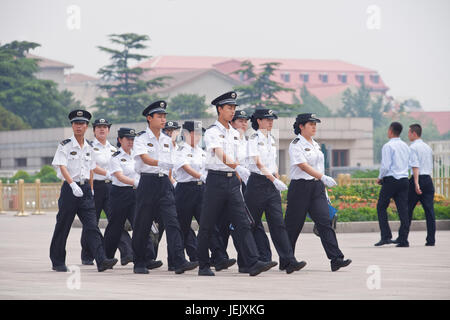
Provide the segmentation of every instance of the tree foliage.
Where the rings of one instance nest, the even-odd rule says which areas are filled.
[[[168,118],[173,119],[197,119],[211,117],[211,115],[206,112],[208,106],[205,101],[206,97],[193,94],[179,94],[171,98],[167,108],[168,114]]]

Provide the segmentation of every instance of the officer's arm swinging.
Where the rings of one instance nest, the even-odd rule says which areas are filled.
[[[298,164],[298,167],[311,176],[312,176],[320,180],[324,174],[318,171],[308,164],[308,163],[305,162],[303,163]]]
[[[224,152],[222,148],[214,148],[213,151],[217,157],[218,158],[226,165],[231,168],[234,169],[240,164],[237,162],[232,161]]]
[[[158,166],[158,160],[156,160],[152,158],[147,154],[141,154],[140,156],[143,162],[148,165],[151,166]]]
[[[264,175],[272,182],[277,178],[273,176],[262,163],[259,156],[254,156],[253,158],[255,162],[256,165],[263,175]]]
[[[183,165],[182,167],[186,172],[187,173],[193,177],[197,179],[200,179],[201,175],[200,173],[199,173],[190,166],[191,165],[185,164],[187,165]]]
[[[116,171],[115,173],[114,171],[114,176],[121,182],[125,184],[127,184],[133,186],[134,184],[134,180],[124,175],[122,171]]]

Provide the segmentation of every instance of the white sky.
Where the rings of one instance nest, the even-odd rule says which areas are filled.
[[[129,0],[125,1],[99,0],[0,0],[0,44],[16,40],[24,40],[37,42],[43,45],[32,53],[75,65],[73,71],[94,75],[100,67],[108,63],[108,57],[97,49],[98,45],[110,46],[107,39],[107,34],[131,32],[150,35],[150,46],[144,53],[148,55],[197,55],[246,57],[338,59],[377,70],[390,89],[387,93],[397,98],[414,98],[420,101],[425,110],[450,110],[450,0],[257,0]],[[380,10],[380,29],[368,29],[367,22],[373,21],[367,10],[370,5],[376,5]],[[66,24],[71,21],[71,14],[66,11],[72,4],[80,8],[80,29],[70,29]]]

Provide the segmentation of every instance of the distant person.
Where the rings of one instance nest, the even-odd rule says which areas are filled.
[[[426,246],[435,246],[435,235],[436,229],[434,207],[434,195],[435,191],[432,179],[433,162],[432,149],[421,139],[422,129],[419,124],[412,124],[409,128],[408,137],[411,142],[410,149],[410,161],[409,163],[413,173],[409,181],[408,206],[408,212],[409,220],[412,220],[414,209],[418,201],[420,201],[425,212],[427,228]]]
[[[381,233],[381,240],[374,245],[379,246],[387,244],[397,244],[397,247],[408,247],[409,218],[408,217],[408,185],[409,146],[399,138],[403,128],[399,122],[392,122],[389,127],[387,135],[390,140],[382,147],[382,158],[377,183],[382,185],[377,205],[377,210],[379,225]],[[388,223],[387,210],[392,197],[395,202],[400,220],[400,226],[398,238],[394,242],[392,239],[392,234]]]

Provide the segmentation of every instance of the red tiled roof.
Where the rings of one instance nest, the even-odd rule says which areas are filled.
[[[65,75],[65,82],[68,83],[77,83],[91,81],[97,81],[100,79],[98,78],[87,75],[79,73],[70,73],[72,74]]]
[[[427,118],[433,121],[437,128],[440,134],[444,134],[448,132],[450,129],[450,113],[449,111],[429,112],[424,111],[422,112],[410,112],[409,115],[414,118],[417,119],[424,120],[422,119]]]
[[[73,68],[73,65],[67,64],[66,63],[38,56],[31,54],[26,54],[26,57],[29,58],[38,59],[38,66],[41,68]]]

